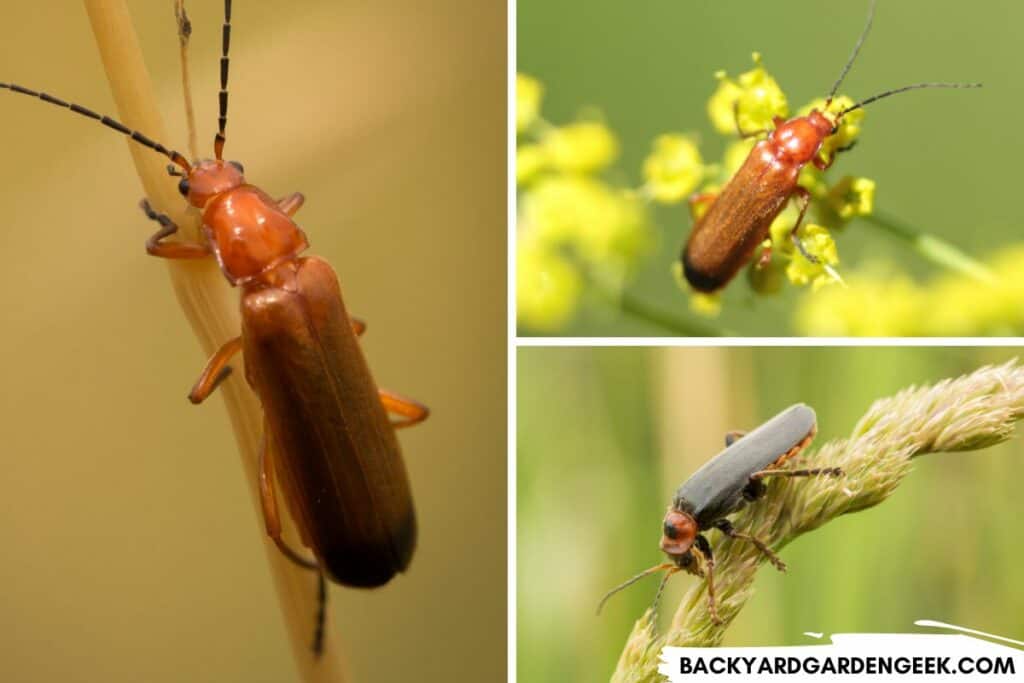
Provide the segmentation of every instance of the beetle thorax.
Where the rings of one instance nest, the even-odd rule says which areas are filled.
[[[779,125],[771,134],[768,139],[774,154],[780,161],[801,165],[810,162],[817,154],[823,142],[832,132],[834,125],[823,113],[813,109],[807,116],[793,118]]]
[[[306,236],[290,217],[279,209],[273,199],[257,187],[250,185],[243,185],[211,197],[203,210],[203,229],[226,277],[234,284],[244,284],[260,277],[285,262],[291,260],[308,247]]]

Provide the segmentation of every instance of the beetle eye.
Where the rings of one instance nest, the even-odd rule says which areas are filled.
[[[242,164],[240,162],[236,161],[229,161],[230,165],[234,166],[239,172],[240,173],[244,174],[244,168]]]
[[[178,185],[178,189],[182,196],[188,197],[189,189],[189,183],[187,178],[182,178]]]
[[[671,540],[677,540],[677,531],[674,525],[670,521],[665,521],[663,527],[663,532],[665,536]]]

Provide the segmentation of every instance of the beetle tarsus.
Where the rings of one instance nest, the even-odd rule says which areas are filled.
[[[140,201],[140,207],[148,218],[156,222],[162,227],[146,241],[145,249],[149,255],[171,259],[191,259],[204,258],[209,255],[209,250],[204,244],[187,242],[176,242],[166,243],[162,241],[178,232],[178,227],[167,215],[156,212],[146,197]]]
[[[291,548],[283,539],[281,523],[277,505],[274,483],[274,468],[273,463],[269,462],[269,444],[271,437],[265,420],[258,458],[258,470],[260,499],[267,533],[281,552],[290,560],[300,567],[320,572],[320,567],[317,562],[305,558]]]
[[[379,397],[385,409],[401,417],[391,421],[392,428],[398,429],[412,426],[423,421],[429,417],[430,412],[428,407],[413,400],[383,389],[379,389]]]
[[[826,468],[802,469],[797,470],[775,469],[766,469],[755,473],[750,476],[752,481],[759,480],[769,476],[807,477],[814,476],[829,476],[836,477],[843,476],[843,470],[838,467],[828,467]]]
[[[198,404],[202,402],[225,380],[231,375],[231,368],[227,364],[230,359],[242,349],[241,337],[236,337],[223,344],[211,357],[195,384],[188,397],[193,404]]]
[[[705,561],[704,576],[707,582],[708,608],[710,617],[713,624],[718,625],[724,624],[719,615],[717,609],[714,585],[714,557],[709,543],[703,535],[697,535],[695,541],[695,547],[704,557]]]

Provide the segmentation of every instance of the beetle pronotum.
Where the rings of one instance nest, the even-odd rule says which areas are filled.
[[[938,83],[920,83],[889,90],[865,99],[834,114],[827,111],[858,53],[871,27],[875,6],[872,0],[866,25],[850,57],[830,91],[823,112],[813,108],[809,114],[785,120],[775,116],[773,130],[743,131],[736,116],[737,131],[744,138],[768,133],[767,137],[756,144],[741,167],[720,192],[696,194],[689,201],[695,219],[693,228],[680,257],[685,277],[694,290],[711,293],[723,288],[751,258],[758,246],[768,238],[772,224],[794,196],[799,204],[799,215],[789,234],[802,255],[815,263],[819,260],[807,252],[797,234],[810,202],[810,193],[798,183],[801,170],[809,162],[822,171],[829,168],[838,153],[850,148],[840,148],[827,158],[820,155],[825,140],[835,134],[844,116],[873,102],[906,91],[927,88],[977,88],[982,84]],[[697,206],[706,205],[706,211],[697,218]],[[762,262],[770,258],[770,250],[766,250]]]
[[[598,611],[611,596],[648,575],[662,571],[666,572],[658,591],[658,598],[670,575],[682,570],[696,574],[703,573],[707,581],[708,606],[712,621],[720,623],[715,601],[713,551],[703,532],[715,528],[728,537],[751,542],[779,571],[785,571],[786,565],[764,542],[752,535],[736,530],[728,519],[729,515],[763,496],[767,489],[763,479],[771,477],[841,476],[840,468],[783,469],[785,463],[805,449],[816,435],[816,417],[812,408],[796,403],[747,434],[731,433],[726,436],[726,448],[699,469],[678,488],[663,520],[660,547],[670,561],[651,567],[609,591],[601,600]],[[703,558],[703,571],[698,566],[695,552]]]
[[[161,226],[146,243],[147,254],[170,259],[216,259],[229,283],[241,288],[242,334],[228,341],[211,357],[188,397],[195,403],[203,402],[230,373],[229,360],[242,350],[246,379],[259,397],[264,411],[264,435],[259,456],[259,488],[267,532],[284,555],[300,566],[319,572],[321,604],[313,645],[315,651],[322,649],[325,591],[324,576],[343,585],[370,587],[382,585],[408,567],[415,545],[417,528],[408,478],[394,430],[426,419],[427,407],[376,386],[357,342],[366,325],[348,315],[334,270],[322,259],[298,256],[309,246],[305,234],[292,219],[305,200],[299,192],[277,200],[245,181],[241,164],[223,160],[227,119],[231,0],[224,0],[218,128],[214,143],[214,158],[193,161],[113,119],[48,94],[10,83],[0,83],[0,88],[41,99],[97,121],[172,160],[167,172],[180,177],[179,190],[191,206],[201,210],[203,238],[200,242],[168,241],[178,226],[143,200],[142,211]],[[274,479],[278,476],[303,542],[316,558],[310,560],[283,541]]]

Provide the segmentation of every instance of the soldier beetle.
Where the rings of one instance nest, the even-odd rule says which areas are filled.
[[[767,489],[763,480],[768,477],[841,476],[840,468],[782,469],[784,463],[801,452],[812,442],[817,430],[815,411],[805,404],[796,403],[747,434],[732,432],[726,435],[726,448],[700,468],[678,488],[663,520],[660,547],[670,561],[651,567],[609,591],[601,600],[598,611],[611,596],[648,575],[662,571],[666,572],[658,591],[655,606],[669,577],[680,571],[704,575],[707,580],[709,611],[713,622],[720,623],[715,601],[714,582],[714,558],[711,545],[702,533],[715,527],[728,537],[751,542],[779,571],[785,571],[786,565],[764,542],[752,535],[737,531],[727,517],[744,506],[763,497]],[[703,573],[697,566],[695,551],[704,559]]]
[[[767,137],[756,144],[741,167],[720,192],[694,195],[689,201],[695,224],[680,257],[686,281],[697,291],[711,293],[723,288],[752,257],[757,247],[769,237],[771,225],[793,197],[799,204],[799,215],[789,235],[804,257],[817,264],[818,259],[808,252],[799,238],[798,231],[810,202],[810,193],[797,182],[801,171],[808,162],[823,171],[831,166],[837,154],[850,148],[839,148],[826,159],[821,154],[822,143],[836,133],[844,116],[878,100],[906,91],[928,88],[977,88],[982,84],[938,83],[920,83],[901,87],[872,96],[833,114],[827,111],[871,28],[875,7],[872,0],[866,24],[848,60],[828,95],[823,111],[813,109],[809,114],[785,120],[775,116],[772,130],[745,131],[741,128],[735,106],[737,131],[742,139],[767,133]],[[772,254],[768,248],[760,261],[766,263]],[[699,206],[706,206],[706,211],[698,216]]]
[[[322,647],[326,578],[345,586],[378,587],[408,567],[415,547],[417,528],[410,486],[395,431],[422,421],[429,415],[426,406],[376,387],[357,340],[366,325],[347,314],[336,275],[328,263],[314,256],[299,256],[309,245],[305,234],[292,219],[305,200],[299,192],[277,200],[245,180],[241,163],[223,160],[227,119],[231,0],[225,0],[220,67],[219,116],[213,158],[193,161],[113,119],[62,99],[11,83],[0,83],[0,88],[41,99],[97,121],[172,160],[167,173],[181,178],[178,189],[189,204],[202,212],[203,239],[199,242],[167,241],[179,229],[168,216],[157,213],[144,198],[140,204],[146,216],[160,226],[146,243],[147,254],[167,259],[216,259],[228,282],[241,289],[242,334],[228,341],[211,357],[188,397],[194,403],[202,403],[230,373],[229,359],[243,351],[245,378],[259,397],[264,411],[263,439],[259,456],[259,488],[267,533],[288,559],[319,574],[321,607],[313,645],[318,654]],[[278,477],[302,539],[316,559],[309,559],[283,541],[274,480]]]

